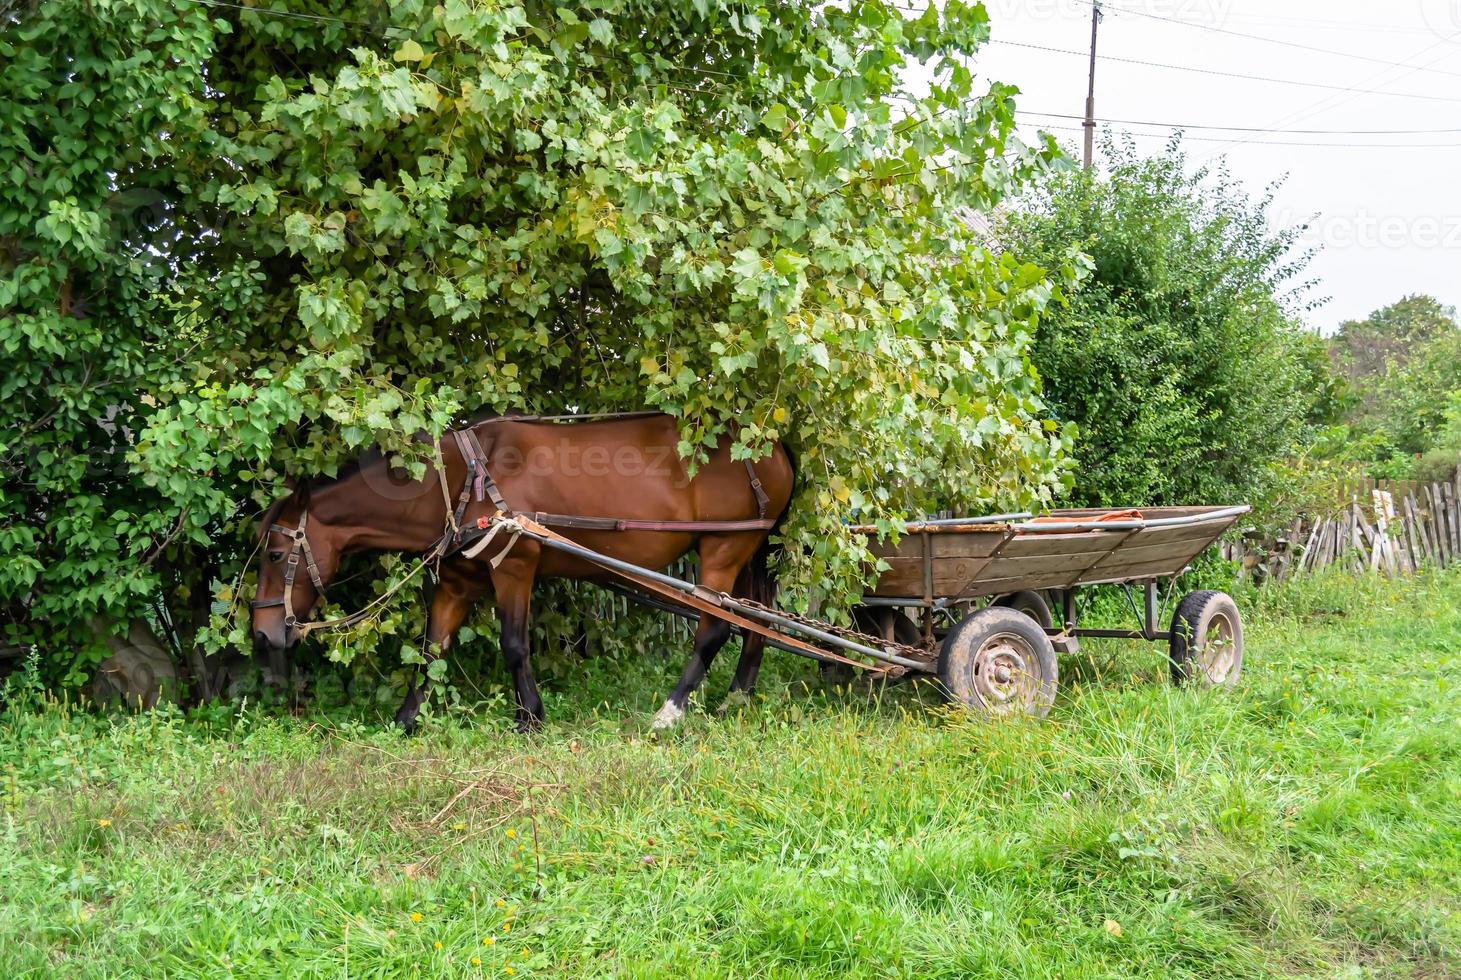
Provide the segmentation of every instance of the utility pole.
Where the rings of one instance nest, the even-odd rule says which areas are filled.
[[[1100,0],[1092,0],[1092,16],[1088,96],[1086,102],[1084,129],[1084,167],[1088,170],[1093,167],[1095,120],[1095,85],[1098,29],[1103,17]]]

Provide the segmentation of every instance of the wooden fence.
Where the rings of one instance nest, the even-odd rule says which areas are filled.
[[[1351,502],[1336,515],[1309,521],[1296,521],[1286,536],[1275,541],[1257,542],[1247,539],[1223,544],[1224,557],[1241,562],[1244,575],[1281,581],[1337,565],[1357,573],[1412,574],[1426,567],[1441,568],[1461,563],[1461,464],[1453,480],[1429,484],[1367,480],[1359,481],[1351,491]]]

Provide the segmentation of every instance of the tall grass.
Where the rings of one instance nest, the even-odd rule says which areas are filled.
[[[826,690],[800,661],[776,660],[759,702],[718,717],[702,710],[670,738],[651,737],[645,721],[679,670],[682,651],[629,663],[593,662],[549,694],[550,727],[533,737],[510,736],[497,690],[475,714],[440,714],[410,741],[374,725],[372,712],[318,719],[273,713],[96,715],[55,703],[12,704],[0,722],[5,809],[0,868],[0,974],[108,976],[1120,976],[1441,976],[1461,974],[1461,579],[1451,575],[1397,583],[1330,578],[1245,597],[1251,624],[1243,684],[1232,693],[1174,691],[1155,649],[1094,642],[1063,664],[1063,690],[1049,722],[993,724],[942,709],[924,688]],[[724,691],[732,657],[724,658],[706,688]]]

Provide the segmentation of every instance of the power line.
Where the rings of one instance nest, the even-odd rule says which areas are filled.
[[[1345,31],[1356,31],[1372,34],[1388,34],[1430,37],[1435,35],[1435,30],[1428,27],[1409,27],[1392,24],[1382,24],[1352,21],[1340,21],[1317,18],[1291,17],[1267,17],[1259,14],[1225,13],[1224,21],[1245,21],[1276,28]]]
[[[1412,65],[1411,62],[1429,53],[1437,48],[1447,46],[1452,38],[1445,37],[1406,57],[1402,63],[1371,72],[1370,76],[1359,80],[1354,88],[1384,79],[1386,84],[1397,82],[1431,66],[1449,56],[1449,52],[1424,65]],[[1280,119],[1274,121],[1271,125],[1301,122],[1327,111],[1331,111],[1358,98],[1357,92],[1342,96],[1327,96],[1305,108],[1288,114]],[[1407,69],[1395,77],[1390,77],[1399,69]],[[1241,143],[1242,139],[1235,139],[1228,147]]]
[[[1461,134],[1461,128],[1372,130],[1283,129],[1279,128],[1216,125],[1116,119],[1104,119],[1099,121],[1109,124],[1142,126],[1213,131],[1302,135],[1369,136],[1421,135],[1450,135]],[[1027,110],[1017,110],[1020,114],[1079,121],[1084,117],[1075,115]]]
[[[1346,86],[1216,70],[1116,56],[1098,54],[1098,59],[1102,60],[1205,75],[1350,93],[1456,103],[1461,103],[1461,98],[1417,93],[1390,92],[1374,89],[1359,89]],[[1061,48],[995,38],[990,43],[1086,58],[1088,53],[1073,49]]]
[[[1236,141],[1219,137],[1183,136],[1182,141],[1226,144],[1238,146],[1251,145],[1344,149],[1461,149],[1461,143],[1355,143],[1265,140],[1246,140]],[[1175,137],[1173,133],[1152,133],[1125,131],[1129,136],[1170,141]],[[1039,125],[1038,129],[1081,133],[1085,132],[1082,126]]]
[[[1356,53],[1315,46],[1193,22],[1118,6],[1107,6],[1103,8],[1118,14],[1131,15],[1200,30],[1306,51],[1383,65],[1391,68],[1408,67],[1397,63]],[[1461,72],[1428,67],[1421,70],[1450,77],[1461,78]],[[1085,2],[1094,4],[1097,0],[1085,0]]]

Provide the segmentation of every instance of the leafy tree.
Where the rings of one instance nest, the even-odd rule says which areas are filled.
[[[0,201],[0,504],[0,642],[12,654],[31,641],[68,654],[48,664],[55,674],[81,680],[98,645],[94,626],[105,632],[153,606],[177,582],[176,559],[206,567],[206,560],[169,542],[204,536],[210,515],[175,504],[168,483],[148,480],[125,464],[125,455],[160,386],[191,376],[189,357],[201,341],[178,316],[188,243],[197,230],[174,204],[184,196],[171,169],[171,130],[201,126],[202,67],[212,33],[204,18],[181,16],[142,0],[97,0],[14,6],[0,16],[0,171],[8,186]],[[183,595],[183,619],[197,605]]]
[[[1391,365],[1404,366],[1412,362],[1430,342],[1457,330],[1456,311],[1430,296],[1414,294],[1372,313],[1365,320],[1344,322],[1331,342],[1337,365],[1353,380],[1383,374]]]
[[[1366,464],[1379,476],[1393,478],[1432,478],[1454,468],[1461,441],[1447,423],[1455,392],[1461,391],[1461,332],[1453,309],[1428,296],[1411,296],[1371,314],[1366,320],[1346,323],[1331,342],[1333,357],[1348,376],[1348,395],[1344,423],[1331,441],[1335,455]]]
[[[1034,353],[1054,414],[1079,426],[1077,481],[1073,499],[1083,504],[1117,506],[1232,502],[1265,497],[1271,466],[1301,445],[1310,429],[1333,409],[1334,394],[1323,343],[1298,325],[1303,285],[1294,286],[1308,256],[1293,253],[1296,231],[1269,231],[1267,198],[1252,201],[1221,169],[1190,168],[1177,142],[1163,156],[1143,159],[1131,144],[1107,141],[1102,170],[1058,174],[1012,212],[1005,237],[1014,249],[1036,261],[1050,260],[1076,245],[1088,251],[1094,267],[1091,280],[1069,304],[1041,323]]]
[[[1013,88],[996,83],[979,92],[967,62],[989,35],[985,8],[955,0],[917,15],[882,0],[836,5],[725,0],[641,0],[306,4],[252,9],[117,2],[48,4],[25,15],[27,38],[50,37],[49,83],[61,79],[75,37],[117,38],[98,73],[155,71],[163,77],[109,117],[118,139],[97,148],[96,175],[132,173],[108,163],[144,146],[150,179],[169,188],[166,235],[148,244],[164,280],[140,295],[169,314],[157,351],[200,346],[176,369],[138,366],[116,438],[130,447],[127,483],[101,495],[101,514],[126,503],[149,516],[147,542],[200,577],[238,569],[236,528],[291,477],[329,471],[375,444],[423,470],[413,432],[441,429],[475,409],[594,410],[658,407],[681,419],[682,453],[693,460],[726,431],[752,456],[780,437],[798,453],[803,485],[789,527],[789,572],[812,600],[845,598],[868,573],[862,544],[844,526],[851,514],[891,521],[938,506],[1013,507],[1051,499],[1069,436],[1043,417],[1039,383],[1026,354],[1038,319],[1078,270],[1062,251],[1044,256],[1057,275],[981,246],[959,215],[992,207],[1058,160],[1053,144],[1027,148],[1014,137]],[[914,57],[930,64],[936,84],[923,100],[899,91],[900,70]],[[23,98],[43,132],[63,85],[35,83]],[[4,533],[43,536],[35,509],[15,508]],[[162,597],[157,577],[143,577],[128,602],[137,607]],[[48,189],[16,223],[30,228],[56,204]],[[69,614],[30,606],[30,636]],[[121,550],[115,568],[129,576],[147,555]],[[335,651],[343,657],[374,642],[369,632]],[[76,85],[77,99],[107,79],[101,74]],[[129,331],[152,321],[118,310]],[[380,628],[403,629],[398,612]]]

